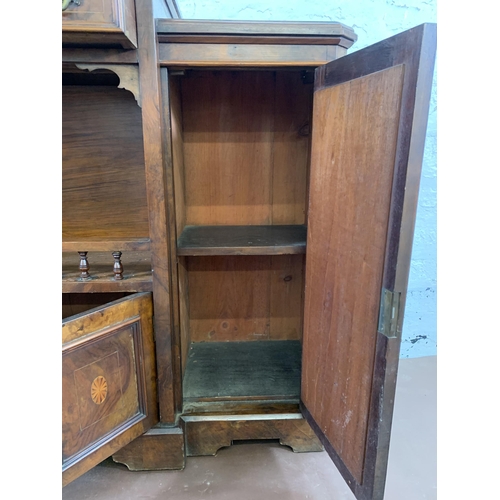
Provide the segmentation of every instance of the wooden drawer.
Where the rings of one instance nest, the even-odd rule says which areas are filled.
[[[130,49],[137,48],[136,19],[134,0],[76,0],[71,0],[68,7],[62,13],[62,37],[63,45],[84,45],[117,46]]]
[[[158,421],[156,405],[156,382],[152,320],[152,302],[150,293],[139,293],[69,318],[63,322],[62,375],[63,390],[62,419],[63,485],[68,483],[148,430]]]

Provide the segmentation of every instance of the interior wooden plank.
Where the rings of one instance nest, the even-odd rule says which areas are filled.
[[[63,293],[76,292],[112,292],[125,291],[136,292],[152,290],[151,260],[150,252],[123,252],[121,259],[124,270],[122,280],[115,280],[113,271],[114,259],[110,252],[88,252],[87,256],[90,268],[91,280],[81,280],[79,267],[80,257],[77,252],[62,252],[62,289]]]
[[[302,320],[301,316],[303,285],[303,255],[278,255],[274,256],[217,256],[187,257],[189,300],[189,323],[190,337],[193,342],[216,341],[251,341],[277,339],[296,339],[302,336]]]
[[[271,177],[273,144],[274,74],[270,72],[190,71],[181,79],[182,91],[184,154],[186,192],[186,225],[222,225],[271,224]]]
[[[311,126],[313,83],[304,83],[302,72],[296,71],[276,71],[276,87],[273,147],[272,196],[272,218],[273,224],[305,224],[306,220],[307,192],[307,185]]]
[[[269,338],[273,340],[280,340],[284,339],[297,340],[302,339],[303,323],[303,302],[305,267],[305,255],[286,255],[288,256],[271,257],[270,292]]]
[[[262,226],[186,226],[178,240],[178,255],[263,255],[290,254],[305,253],[306,245],[307,230],[305,225],[266,225]]]
[[[270,294],[270,256],[212,256],[208,257],[188,257],[189,319],[191,341],[261,340],[269,338]]]
[[[112,87],[84,86],[63,86],[62,127],[62,218],[63,239],[70,240],[76,238],[149,238],[149,231],[145,179],[141,110],[130,92]]]
[[[314,102],[310,199],[308,223],[308,249],[306,271],[302,400],[317,424],[358,482],[362,482],[372,384],[377,326],[398,128],[399,111],[404,68],[397,66],[349,82],[319,90],[315,94]]]
[[[190,402],[197,400],[218,400],[250,397],[261,399],[283,399],[298,398],[300,390],[301,345],[299,341],[274,341],[272,342],[225,342],[193,343],[190,347],[187,367],[183,384],[184,400]]]

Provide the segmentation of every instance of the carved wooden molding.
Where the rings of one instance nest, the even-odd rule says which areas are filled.
[[[139,79],[139,70],[138,66],[134,65],[110,64],[102,65],[104,64],[81,64],[79,63],[75,65],[80,69],[85,70],[90,72],[99,69],[106,69],[112,71],[119,77],[120,81],[118,88],[122,88],[131,92],[134,96],[139,106],[141,107],[141,99]]]

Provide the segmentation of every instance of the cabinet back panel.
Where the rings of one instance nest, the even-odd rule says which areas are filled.
[[[181,80],[184,153],[184,171],[186,211],[186,225],[305,224],[307,166],[309,146],[309,128],[312,97],[312,85],[302,83],[301,72],[251,71],[188,71]]]
[[[191,342],[216,341],[229,341],[302,339],[302,304],[304,259],[304,255],[284,255],[282,256],[223,256],[186,258],[187,263],[189,295],[189,320],[190,338]]]
[[[148,237],[149,233],[145,178],[141,110],[130,92],[118,88],[101,87],[65,86],[63,90],[62,125],[63,132],[62,149],[62,171],[63,239],[83,237]]]

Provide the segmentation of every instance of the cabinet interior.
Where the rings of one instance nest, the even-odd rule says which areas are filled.
[[[125,292],[114,292],[110,293],[62,293],[62,318],[63,320],[72,316],[88,311],[97,307],[102,306],[111,302],[125,297],[132,294]]]
[[[313,85],[301,70],[187,70],[180,75],[170,72],[168,86],[172,135],[172,158],[177,242],[179,301],[179,321],[184,402],[249,399],[279,400],[299,397],[306,235],[308,174]]]

